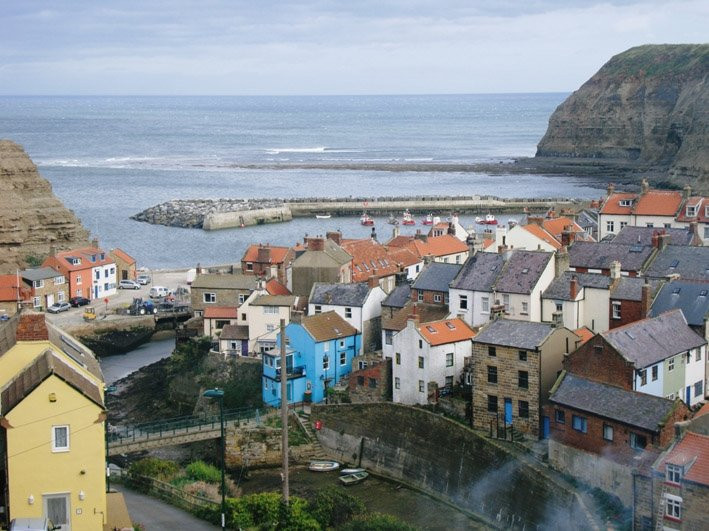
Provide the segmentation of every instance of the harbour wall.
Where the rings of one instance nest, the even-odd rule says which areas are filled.
[[[204,217],[202,229],[206,230],[215,230],[227,228],[242,227],[258,225],[268,223],[275,223],[289,221],[293,218],[291,209],[285,205],[280,207],[258,209],[252,210],[238,210],[230,212],[216,212],[208,214]]]
[[[336,459],[361,466],[414,487],[480,516],[497,527],[520,529],[537,527],[566,529],[571,521],[577,529],[589,529],[594,527],[578,495],[565,484],[555,479],[549,471],[526,456],[515,455],[511,450],[453,421],[417,408],[389,403],[370,404],[312,405],[311,420],[323,422],[317,436],[325,449]]]

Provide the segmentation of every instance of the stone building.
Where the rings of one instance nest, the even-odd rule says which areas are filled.
[[[473,427],[488,430],[493,426],[497,429],[510,426],[529,437],[546,436],[550,420],[544,417],[542,409],[561,368],[564,355],[574,348],[578,337],[570,330],[553,324],[503,319],[496,319],[480,330],[473,340]]]
[[[236,274],[200,274],[193,281],[191,287],[191,305],[196,316],[202,316],[206,308],[211,306],[232,307],[239,307],[257,287],[258,278],[252,275]]]
[[[118,281],[123,280],[134,280],[137,278],[136,263],[135,259],[120,248],[114,248],[109,251],[109,256],[114,260],[116,267],[116,277]]]
[[[364,403],[379,402],[391,400],[392,394],[392,374],[391,359],[382,359],[378,353],[372,353],[354,358],[352,372],[349,377],[348,386],[348,393],[352,403]]]
[[[30,291],[29,297],[32,302],[32,307],[36,310],[45,310],[57,302],[69,302],[69,286],[63,274],[50,267],[41,267],[43,268],[28,269],[21,272],[20,275],[24,284]]]
[[[248,247],[241,260],[241,268],[244,274],[251,274],[269,279],[274,278],[284,285],[289,286],[290,268],[291,264],[295,257],[294,251],[290,248],[259,244],[254,244]]]
[[[313,286],[316,282],[337,283],[350,283],[352,279],[352,257],[337,244],[333,240],[320,237],[306,239],[306,249],[299,253],[292,266],[292,291],[295,296],[308,297]]]

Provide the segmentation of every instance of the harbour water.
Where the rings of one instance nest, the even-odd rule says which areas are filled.
[[[171,355],[175,347],[175,337],[167,339],[162,339],[148,342],[131,351],[121,355],[105,356],[100,358],[100,363],[106,385],[110,385],[138,370],[142,367],[154,363]]]
[[[139,265],[155,268],[191,267],[198,263],[236,263],[250,242],[290,245],[304,236],[339,228],[350,238],[370,234],[357,224],[357,218],[303,219],[284,224],[213,232],[150,225],[130,220],[130,216],[152,205],[172,199],[239,197],[279,198],[325,196],[446,195],[495,195],[503,197],[597,197],[603,192],[578,178],[532,175],[494,175],[440,170],[447,163],[493,163],[533,155],[553,110],[566,97],[566,93],[429,96],[249,97],[0,97],[0,136],[22,144],[61,200],[74,211],[105,248],[120,247],[138,259]],[[422,165],[415,171],[387,171],[368,169],[368,163]],[[390,227],[379,220],[376,226],[381,239],[387,238]],[[334,167],[313,169],[294,168],[289,165],[312,163]],[[337,164],[347,164],[347,169],[336,169]]]

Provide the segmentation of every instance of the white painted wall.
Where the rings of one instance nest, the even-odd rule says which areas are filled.
[[[528,250],[541,250],[550,252],[554,252],[556,248],[550,244],[531,233],[520,225],[517,225],[508,231],[505,239],[506,245],[510,248]]]

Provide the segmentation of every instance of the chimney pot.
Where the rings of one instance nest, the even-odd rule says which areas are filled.
[[[642,285],[641,300],[641,310],[642,314],[641,318],[647,317],[650,311],[651,303],[651,287],[646,278],[646,282]]]
[[[570,284],[570,289],[569,287],[570,299],[575,300],[578,294],[579,289],[579,285],[577,277],[575,275],[571,277]]]
[[[645,178],[643,178],[641,182],[641,194],[645,194],[648,192],[649,188],[649,183],[647,179]]]

